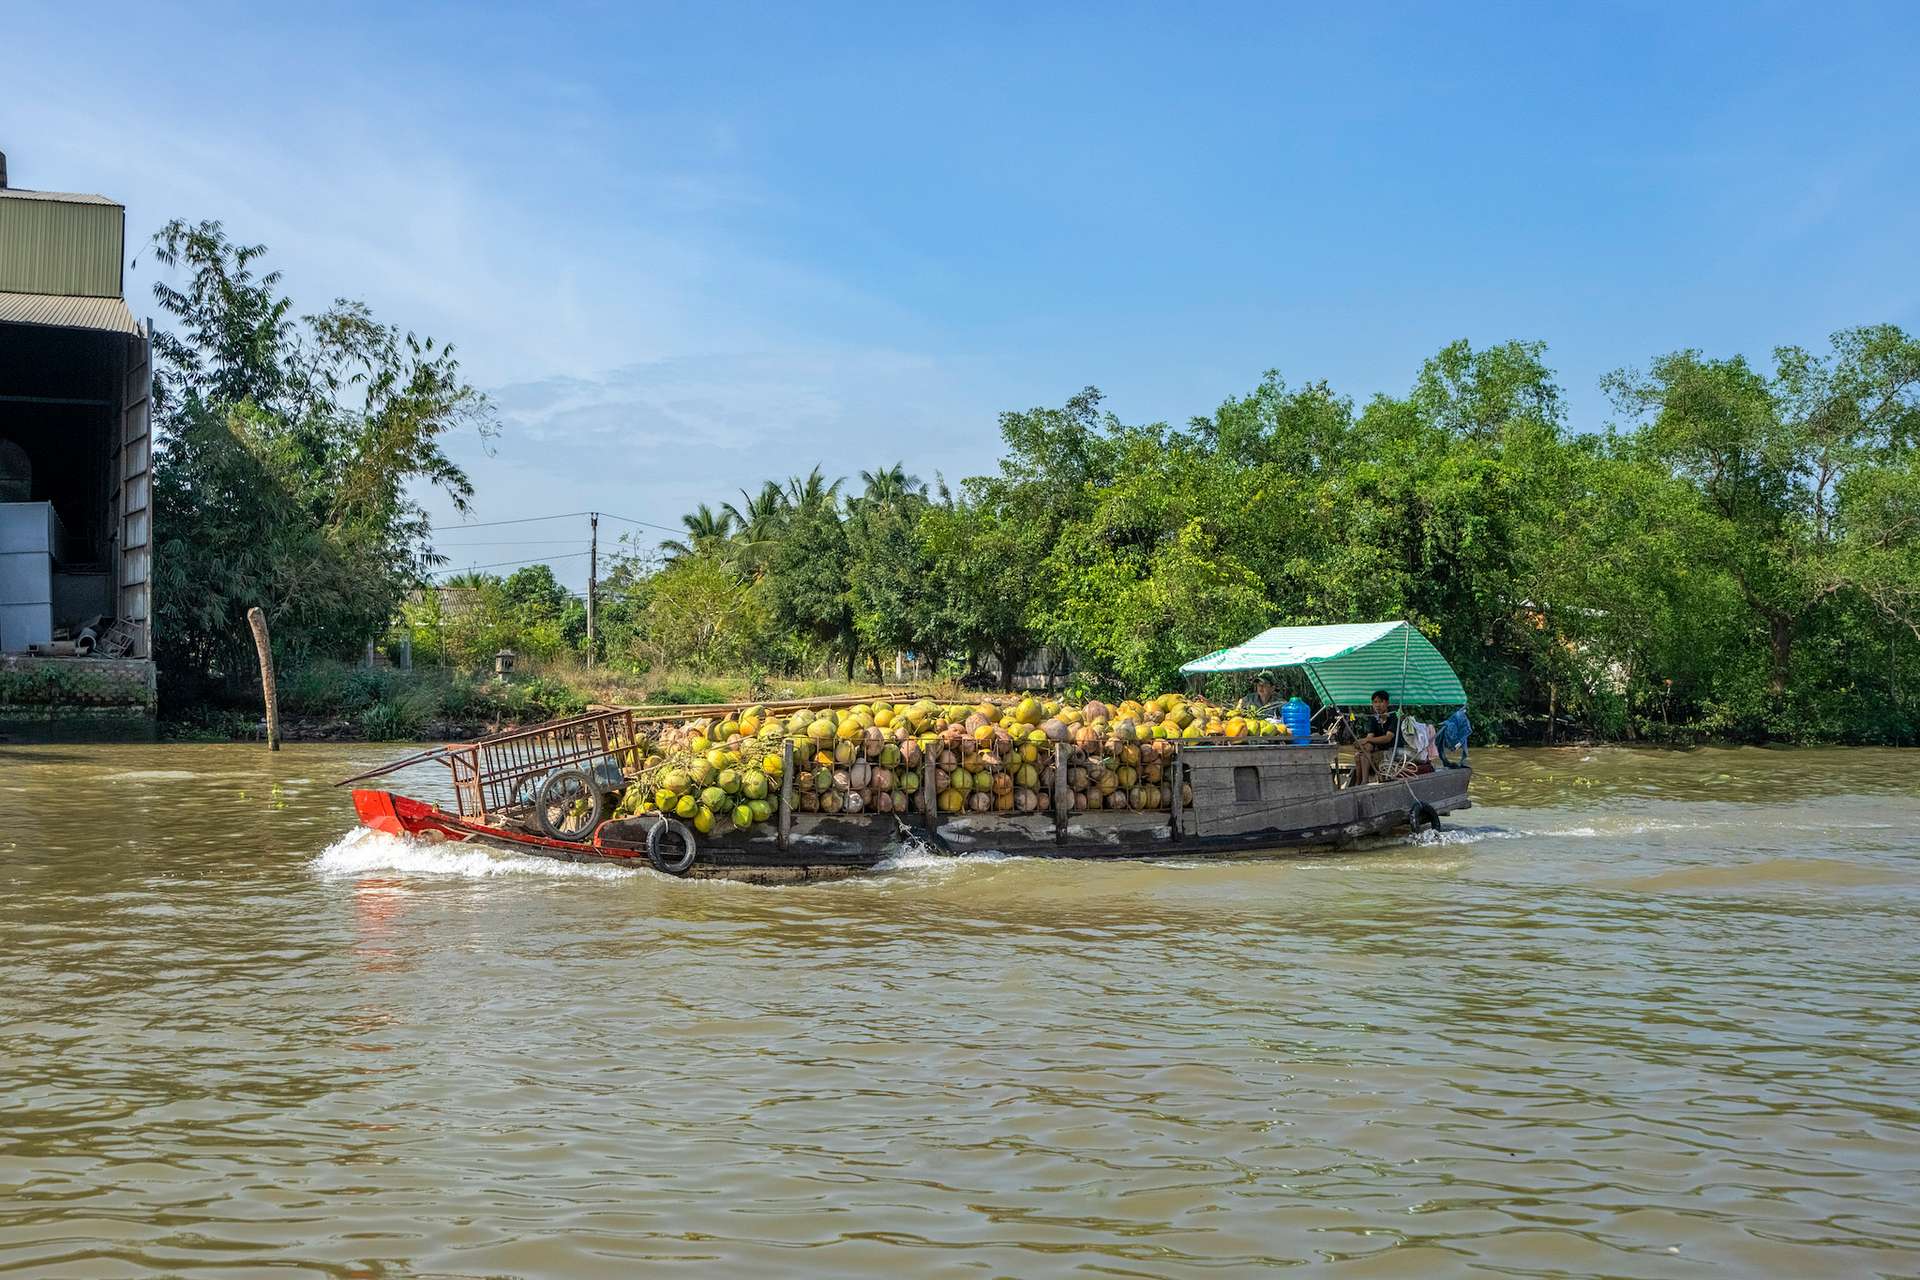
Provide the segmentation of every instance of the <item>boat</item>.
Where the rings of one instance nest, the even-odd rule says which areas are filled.
[[[1000,853],[1034,857],[1105,860],[1274,856],[1350,849],[1364,840],[1438,827],[1443,816],[1469,808],[1471,774],[1462,743],[1459,762],[1418,758],[1398,739],[1382,761],[1379,780],[1355,785],[1330,735],[1310,732],[1304,740],[1182,742],[1174,749],[1168,810],[1075,811],[1066,793],[1067,747],[1054,744],[1054,801],[1042,812],[940,812],[929,767],[913,812],[807,813],[796,804],[793,743],[783,745],[776,821],[701,836],[658,813],[603,819],[602,797],[620,791],[648,719],[633,708],[614,708],[421,753],[341,783],[360,782],[426,760],[440,759],[451,771],[455,810],[384,790],[358,788],[352,795],[361,824],[368,828],[420,840],[469,843],[544,857],[651,867],[668,875],[771,883],[836,878],[871,871],[913,844],[939,854]],[[1188,677],[1289,668],[1302,672],[1330,727],[1341,710],[1366,705],[1374,689],[1387,689],[1398,712],[1411,707],[1461,708],[1454,718],[1463,723],[1465,696],[1456,674],[1423,634],[1406,622],[1275,628],[1182,666]]]

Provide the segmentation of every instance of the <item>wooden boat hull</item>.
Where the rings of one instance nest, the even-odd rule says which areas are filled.
[[[1207,771],[1197,767],[1195,807],[1187,813],[1108,811],[1072,813],[1062,824],[1051,813],[942,815],[929,826],[926,814],[793,815],[786,837],[765,826],[704,836],[688,877],[773,882],[831,879],[870,871],[916,840],[938,853],[1004,853],[1022,856],[1081,859],[1196,859],[1292,856],[1342,850],[1364,840],[1406,831],[1422,805],[1436,816],[1469,808],[1469,769],[1449,769],[1396,781],[1336,790],[1316,778],[1301,792],[1294,783],[1266,789],[1267,800],[1241,798],[1203,808]],[[480,844],[543,857],[647,866],[646,837],[658,818],[647,816],[605,822],[590,844],[571,844],[467,818],[385,791],[356,790],[353,798],[363,826],[418,839]],[[1259,758],[1262,773],[1297,764],[1271,755]],[[1219,767],[1245,773],[1246,767],[1223,755]],[[1245,796],[1245,776],[1233,779]]]

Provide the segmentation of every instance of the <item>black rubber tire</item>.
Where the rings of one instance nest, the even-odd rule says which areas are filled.
[[[1437,831],[1441,829],[1440,817],[1435,809],[1426,802],[1416,801],[1409,810],[1408,819],[1411,833],[1418,834],[1426,830]]]
[[[697,859],[697,842],[694,832],[685,824],[673,818],[664,818],[653,826],[647,837],[647,857],[656,870],[671,876],[685,876]],[[663,851],[669,834],[680,841],[681,851],[677,857],[668,858]]]
[[[542,781],[534,800],[534,817],[542,832],[549,838],[571,843],[588,841],[606,816],[606,797],[589,772],[576,766],[557,770]],[[555,820],[550,811],[550,797],[561,787],[568,784],[576,785],[583,791],[591,807],[585,827],[572,829]]]

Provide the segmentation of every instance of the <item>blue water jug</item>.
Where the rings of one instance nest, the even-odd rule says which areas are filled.
[[[1309,740],[1311,731],[1311,713],[1307,704],[1297,696],[1293,696],[1282,709],[1282,723],[1287,727],[1293,742],[1304,744]]]

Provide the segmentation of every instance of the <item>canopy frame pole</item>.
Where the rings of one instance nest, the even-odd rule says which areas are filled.
[[[1392,739],[1387,759],[1389,765],[1393,764],[1401,748],[1400,720],[1406,715],[1406,703],[1409,668],[1411,636],[1413,632],[1412,623],[1403,621],[1403,669],[1392,732]]]
[[[1402,631],[1403,641],[1403,660],[1402,679],[1399,688],[1397,701],[1404,708],[1407,696],[1406,692],[1409,670],[1411,627],[1410,623],[1405,625],[1409,628]]]
[[[1323,705],[1335,710],[1339,709],[1333,698],[1319,677],[1315,668],[1312,664],[1301,664],[1301,668],[1306,674],[1310,685],[1320,697]]]

